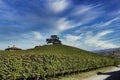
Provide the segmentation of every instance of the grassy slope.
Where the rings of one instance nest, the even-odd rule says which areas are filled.
[[[21,77],[26,77],[24,78],[39,76],[43,75],[42,76],[54,74],[61,73],[73,71],[79,71],[91,69],[102,67],[106,66],[113,65],[113,61],[110,59],[106,57],[83,50],[77,48],[64,45],[47,45],[43,46],[39,46],[39,47],[27,50],[19,51],[0,51],[0,64],[2,64],[2,66],[0,66],[1,71],[0,74],[2,73],[2,78],[6,79],[8,76],[6,75],[11,75],[12,78],[10,79],[15,79]],[[12,68],[15,71],[11,71]],[[1,67],[4,66],[5,66],[5,68]],[[8,70],[7,72],[5,71]]]
[[[40,46],[36,48],[30,49],[27,51],[35,52],[39,54],[57,54],[70,55],[74,56],[75,55],[86,56],[84,55],[89,56],[87,55],[94,56],[100,56],[100,55],[86,51],[81,49],[69,46],[65,45],[43,45],[45,46]]]
[[[8,56],[10,52],[10,56],[12,54],[20,55],[25,54],[37,54],[35,55],[40,54],[55,54],[58,55],[56,54],[60,55],[59,54],[63,55],[61,54],[66,55],[73,55],[71,56],[78,55],[76,56],[80,55],[81,57],[84,56],[101,56],[101,55],[90,52],[77,48],[69,46],[63,45],[46,45],[42,46],[39,46],[39,47],[26,50],[18,51],[0,51],[0,55],[7,55],[8,53]]]

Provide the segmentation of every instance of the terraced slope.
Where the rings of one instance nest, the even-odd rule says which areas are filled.
[[[41,79],[43,80],[47,78],[48,77],[56,77],[54,76],[69,74],[79,72],[86,71],[102,67],[110,66],[115,64],[115,60],[114,60],[110,58],[106,57],[83,50],[77,48],[64,45],[46,45],[44,46],[39,46],[35,48],[27,50],[21,51],[0,51],[0,80],[5,80],[10,79],[8,80],[24,79],[24,80],[28,79],[36,80]]]

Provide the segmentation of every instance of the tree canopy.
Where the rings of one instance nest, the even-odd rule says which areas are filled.
[[[48,39],[46,39],[47,44],[51,43],[54,44],[61,44],[61,41],[60,41],[58,36],[56,35],[50,35],[52,36]]]

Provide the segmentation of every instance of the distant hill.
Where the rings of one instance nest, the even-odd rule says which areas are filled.
[[[120,58],[120,48],[111,48],[110,49],[106,49],[95,51],[92,52],[96,53],[101,54],[105,56],[108,56],[114,58]]]

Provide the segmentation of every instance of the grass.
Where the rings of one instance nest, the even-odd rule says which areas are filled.
[[[39,46],[35,48],[27,50],[17,51],[0,51],[0,80],[12,80],[19,79],[21,78],[27,80],[25,79],[33,78],[30,80],[34,80],[35,77],[35,80],[41,78],[42,80],[51,77],[49,76],[55,77],[59,75],[62,76],[66,74],[76,73],[86,71],[92,70],[97,68],[109,66],[114,65],[115,62],[116,61],[110,58],[93,53],[77,48],[69,46],[63,45],[46,45],[42,46]],[[73,76],[72,78],[74,78]]]
[[[84,80],[92,76],[97,75],[98,72],[105,72],[110,70],[116,67],[112,66],[109,66],[111,67],[107,67],[94,70],[87,72],[82,72],[78,74],[74,74],[61,77],[49,79],[50,80]]]

